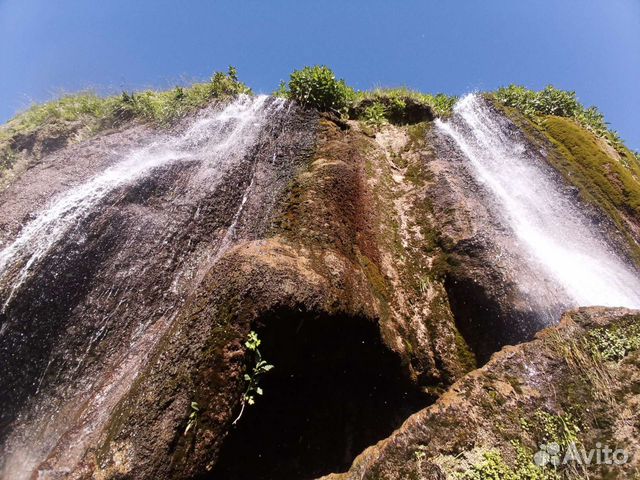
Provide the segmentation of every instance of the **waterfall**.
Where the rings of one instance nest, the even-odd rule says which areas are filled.
[[[286,101],[265,96],[241,96],[223,108],[213,105],[166,133],[147,133],[142,146],[131,150],[102,171],[53,197],[44,208],[33,213],[17,234],[0,245],[0,371],[0,478],[19,480],[29,478],[59,478],[76,466],[120,399],[126,394],[157,342],[169,328],[184,300],[207,270],[236,239],[239,229],[238,224],[257,181],[256,151],[270,127],[276,125]],[[269,162],[275,166],[275,154],[268,153]]]
[[[529,150],[508,120],[494,112],[480,96],[471,94],[464,97],[455,105],[452,118],[447,121],[436,120],[439,132],[452,139],[466,160],[465,166],[478,184],[488,193],[496,215],[514,238],[511,247],[519,257],[526,259],[527,273],[512,268],[514,282],[531,296],[537,305],[542,306],[551,299],[567,307],[582,306],[640,307],[640,280],[636,272],[614,251],[602,233],[593,227],[575,199],[568,195],[557,181],[541,153]]]
[[[233,148],[236,154],[243,145],[251,142],[259,120],[256,113],[261,112],[264,120],[266,116],[263,108],[267,97],[263,95],[253,99],[243,96],[222,111],[199,119],[182,134],[175,137],[164,137],[141,149],[131,152],[124,160],[56,199],[32,221],[26,225],[17,238],[0,252],[0,284],[10,284],[10,292],[3,304],[2,310],[6,309],[16,291],[22,284],[31,270],[64,235],[66,231],[91,212],[107,194],[119,187],[131,182],[154,169],[173,161],[188,161],[198,156],[205,149],[218,153],[215,162],[223,162]],[[276,108],[283,105],[281,101],[276,101]],[[9,283],[5,277],[12,275]]]

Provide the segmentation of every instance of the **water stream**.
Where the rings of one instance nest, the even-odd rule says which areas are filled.
[[[453,140],[466,159],[466,166],[476,181],[489,192],[496,215],[515,238],[512,247],[518,250],[518,256],[525,259],[528,267],[525,274],[513,269],[514,281],[541,305],[555,299],[567,307],[581,306],[640,307],[640,280],[634,270],[615,252],[602,233],[591,224],[574,198],[567,194],[559,184],[541,154],[527,149],[507,119],[494,112],[480,96],[471,94],[464,97],[456,104],[452,118],[447,121],[436,120],[439,131]]]
[[[242,96],[223,108],[213,106],[178,128],[176,133],[153,133],[143,147],[133,149],[109,167],[50,200],[46,208],[34,213],[18,234],[0,247],[0,357],[3,361],[0,430],[0,478],[16,480],[31,478],[60,478],[75,467],[121,397],[126,394],[156,344],[171,325],[178,309],[199,277],[235,240],[238,220],[254,185],[255,165],[251,153],[286,102],[264,96]],[[227,210],[236,211],[226,220],[215,219],[214,212]],[[105,254],[100,264],[91,257]],[[43,462],[53,454],[56,461]]]

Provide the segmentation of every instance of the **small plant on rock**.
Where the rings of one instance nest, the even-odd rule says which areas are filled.
[[[426,458],[426,446],[422,445],[419,445],[414,452],[414,460],[415,458],[416,465],[418,472],[422,472],[422,465],[424,461]]]
[[[378,102],[376,102],[371,105],[365,108],[363,115],[364,120],[367,125],[374,127],[380,127],[388,123],[386,116],[386,109],[384,105]]]
[[[255,395],[263,395],[263,391],[259,384],[259,378],[265,373],[274,368],[274,366],[264,361],[258,348],[261,342],[256,332],[252,331],[249,334],[245,343],[246,348],[253,353],[254,366],[244,374],[244,379],[247,383],[246,388],[241,399],[241,410],[238,416],[232,424],[236,424],[243,414],[246,405],[251,405],[255,404]]]
[[[625,326],[615,325],[609,328],[601,328],[595,329],[588,334],[588,340],[593,354],[598,355],[605,360],[620,361],[630,352],[640,348],[640,324],[632,323]]]
[[[545,443],[555,443],[565,448],[572,444],[580,444],[579,436],[581,429],[576,418],[569,412],[562,415],[551,413],[539,408],[535,413],[536,425],[540,439]]]
[[[190,430],[194,430],[197,426],[200,409],[198,402],[191,402],[190,409],[191,407],[191,412],[189,416],[188,422],[184,432],[185,437]]]

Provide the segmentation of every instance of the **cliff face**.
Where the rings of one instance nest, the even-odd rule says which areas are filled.
[[[472,475],[488,457],[518,476],[520,458],[535,453],[536,442],[573,434],[583,445],[605,440],[635,447],[638,362],[635,355],[637,314],[624,310],[580,310],[531,341],[489,357],[503,346],[530,340],[545,324],[533,314],[499,257],[517,243],[502,225],[482,184],[466,169],[462,151],[436,129],[433,111],[417,107],[391,125],[378,126],[321,115],[272,98],[230,123],[224,105],[213,106],[209,117],[188,117],[167,132],[131,122],[87,140],[49,142],[46,130],[38,130],[30,143],[12,143],[19,158],[13,160],[0,195],[3,249],[20,238],[22,228],[54,198],[117,164],[122,157],[180,137],[189,141],[171,148],[179,156],[109,190],[90,207],[72,226],[40,256],[18,289],[13,288],[23,264],[11,264],[2,280],[2,343],[3,377],[0,471],[8,478],[310,478],[349,470],[343,478],[444,478],[458,473]],[[559,181],[577,200],[613,247],[631,263],[638,258],[638,168],[569,120],[550,116],[539,126],[513,110],[492,107],[532,152],[541,152]],[[237,421],[253,356],[244,343],[250,330],[258,331],[263,357],[276,367],[260,380],[264,393]],[[629,341],[621,357],[598,356],[594,337],[613,330]],[[190,133],[200,119],[218,118],[217,138]],[[560,425],[580,425],[580,432],[560,430]],[[597,372],[581,377],[576,368]],[[166,154],[151,149],[153,160]]]
[[[291,478],[321,474],[347,467],[350,455],[390,433],[408,414],[428,404],[448,385],[474,366],[473,356],[454,324],[441,274],[430,266],[444,261],[434,238],[425,248],[424,239],[431,235],[435,220],[422,215],[427,204],[425,172],[420,171],[423,125],[416,128],[420,146],[412,147],[408,132],[392,128],[377,140],[359,131],[358,125],[340,125],[327,118],[319,118],[315,151],[288,186],[282,207],[272,219],[270,231],[257,240],[243,242],[228,251],[211,270],[189,303],[188,314],[176,320],[174,332],[156,364],[141,375],[138,385],[118,409],[95,463],[103,470],[130,469],[133,475],[190,475],[212,467],[212,475],[230,478],[271,478],[278,472]],[[239,408],[243,368],[243,341],[252,325],[264,340],[264,356],[277,367],[265,379],[265,394],[232,431],[227,446],[222,441]],[[201,407],[197,430],[184,437],[185,413],[193,400]],[[147,447],[160,444],[175,448],[165,456],[149,455]],[[178,358],[185,358],[186,345],[194,359],[180,364],[179,371],[167,376]],[[172,428],[167,431],[167,403],[177,406]],[[245,458],[247,444],[263,454],[259,462]],[[301,459],[283,467],[281,457]],[[219,465],[213,467],[221,442],[223,446]],[[133,460],[128,468],[118,461],[124,456]],[[176,376],[184,381],[175,385]]]

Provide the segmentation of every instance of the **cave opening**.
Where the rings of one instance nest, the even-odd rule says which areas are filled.
[[[428,405],[429,399],[407,376],[399,357],[383,344],[377,324],[367,318],[342,315],[329,315],[281,309],[264,316],[256,329],[262,341],[260,348],[263,358],[276,367],[259,380],[265,394],[257,398],[256,404],[246,408],[243,417],[231,430],[221,449],[217,463],[208,478],[220,480],[307,479],[347,470],[356,456],[367,447],[388,436],[410,415]]]

